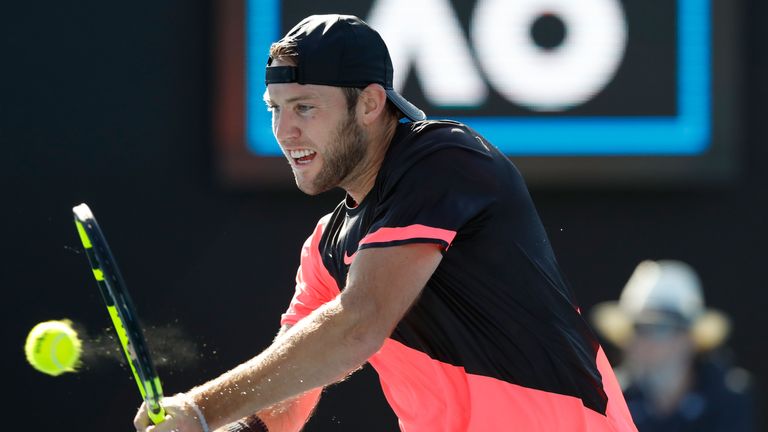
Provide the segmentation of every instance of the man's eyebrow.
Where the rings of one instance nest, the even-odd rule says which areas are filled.
[[[290,103],[305,100],[315,99],[319,97],[314,94],[308,94],[306,95],[300,95],[292,97],[286,99],[284,103]],[[266,91],[263,97],[265,102],[269,105],[276,105],[269,96]]]

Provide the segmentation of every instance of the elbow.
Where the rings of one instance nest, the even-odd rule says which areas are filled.
[[[346,311],[346,321],[345,330],[343,334],[343,343],[353,349],[359,355],[359,359],[361,363],[365,362],[373,355],[380,350],[387,338],[391,333],[391,326],[383,320],[376,311],[370,311],[365,308],[355,308]]]
[[[381,336],[380,333],[364,327],[359,329],[353,329],[347,336],[345,343],[351,344],[355,346],[360,354],[360,360],[364,362],[381,349],[386,339],[386,337]]]

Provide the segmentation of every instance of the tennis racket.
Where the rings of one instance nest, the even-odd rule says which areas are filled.
[[[161,383],[154,366],[134,307],[119,269],[102,231],[88,206],[84,203],[73,208],[74,221],[90,265],[121,345],[142,397],[147,404],[149,417],[156,425],[164,420],[165,414],[160,402],[162,395]]]

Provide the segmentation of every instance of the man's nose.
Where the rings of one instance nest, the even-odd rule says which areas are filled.
[[[282,112],[274,114],[273,119],[273,131],[275,136],[279,142],[284,142],[297,139],[300,135],[300,129],[297,127],[294,116],[289,112]]]

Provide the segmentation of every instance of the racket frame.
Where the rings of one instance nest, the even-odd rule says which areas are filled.
[[[126,359],[132,371],[142,397],[147,405],[149,417],[156,425],[164,420],[165,412],[160,402],[163,396],[161,382],[155,368],[133,303],[122,275],[101,228],[87,205],[83,203],[73,208],[74,219],[78,234],[83,246],[98,287],[107,309]]]

